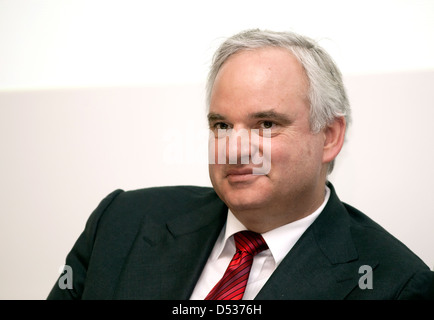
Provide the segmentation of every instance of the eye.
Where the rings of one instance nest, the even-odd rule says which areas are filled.
[[[264,129],[270,129],[274,127],[275,125],[275,123],[271,121],[264,121],[261,123],[261,127]]]
[[[222,122],[218,122],[213,125],[213,129],[220,129],[225,130],[229,129],[229,125],[226,123]]]

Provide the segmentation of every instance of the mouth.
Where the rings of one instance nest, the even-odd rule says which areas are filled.
[[[227,171],[226,176],[226,177],[230,183],[237,183],[250,182],[257,179],[260,175],[253,175],[253,169],[251,168],[235,168]]]

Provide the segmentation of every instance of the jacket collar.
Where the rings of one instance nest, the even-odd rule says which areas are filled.
[[[316,299],[342,299],[358,285],[358,279],[360,278],[359,269],[361,265],[368,264],[373,268],[377,265],[377,261],[360,261],[351,233],[350,219],[347,210],[338,197],[332,184],[328,183],[331,193],[330,198],[324,210],[300,238],[261,290],[255,299],[293,299],[297,300]]]
[[[358,258],[357,251],[352,239],[350,227],[350,220],[346,209],[338,197],[333,185],[329,182],[328,185],[331,192],[330,198],[326,206],[312,226],[312,232],[314,233],[318,246],[326,257],[328,258],[331,264],[337,264],[352,261]]]

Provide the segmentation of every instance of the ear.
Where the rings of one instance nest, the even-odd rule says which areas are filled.
[[[324,128],[323,131],[325,139],[324,141],[323,156],[323,163],[329,163],[336,158],[341,150],[344,143],[346,127],[346,121],[344,117],[339,117],[334,120],[334,122]]]

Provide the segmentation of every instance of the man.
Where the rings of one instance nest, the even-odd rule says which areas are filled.
[[[332,185],[327,178],[344,143],[346,128],[350,121],[350,110],[340,73],[329,55],[312,40],[294,33],[248,30],[226,40],[216,52],[210,72],[207,87],[208,119],[211,132],[209,173],[213,188],[187,186],[150,188],[125,192],[118,189],[105,198],[91,215],[83,232],[67,257],[66,263],[72,275],[68,286],[60,276],[47,299],[326,299],[433,299],[433,273],[417,256],[380,226],[358,210],[340,201]],[[248,143],[243,142],[242,133],[247,133]],[[255,134],[258,142],[253,142]]]

